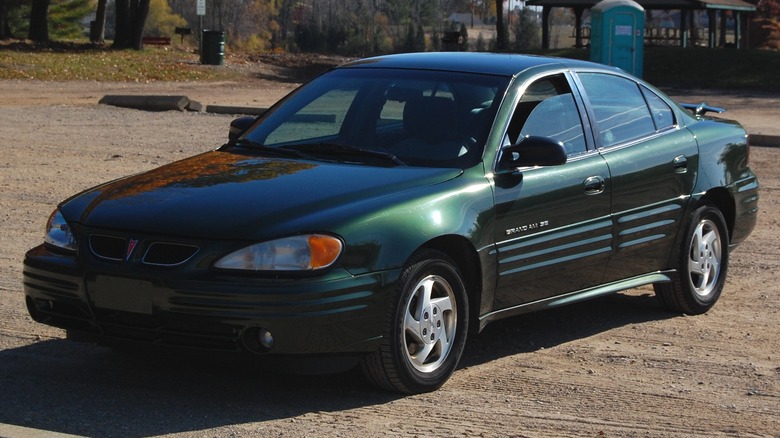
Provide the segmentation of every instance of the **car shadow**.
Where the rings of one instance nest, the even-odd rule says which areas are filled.
[[[0,423],[82,436],[125,437],[155,436],[211,429],[225,426],[290,418],[308,413],[338,411],[384,403],[400,398],[400,395],[375,390],[355,371],[325,376],[307,375],[292,375],[253,366],[253,362],[230,356],[188,353],[175,354],[143,349],[115,349],[94,344],[57,339],[44,341],[0,352]]]
[[[480,333],[470,337],[460,363],[462,367],[478,365],[511,355],[531,352],[552,347],[588,337],[624,326],[673,318],[680,315],[667,311],[656,298],[653,292],[643,290],[641,295],[614,294],[572,305],[516,316],[491,323]]]
[[[286,374],[256,366],[256,363],[225,355],[114,349],[93,344],[54,339],[0,351],[0,423],[84,436],[121,437],[151,436],[203,430],[238,424],[252,423],[289,418],[313,412],[332,412],[388,403],[403,396],[373,389],[356,370],[327,376]],[[511,355],[548,348],[626,325],[674,317],[662,309],[651,295],[635,296],[614,295],[589,302],[508,319],[491,324],[480,334],[470,339],[460,367],[470,367]]]

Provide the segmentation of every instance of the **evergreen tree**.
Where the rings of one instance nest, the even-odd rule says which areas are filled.
[[[53,0],[49,9],[50,35],[53,39],[74,39],[84,36],[83,20],[93,11],[93,5],[91,0]]]
[[[462,43],[461,44],[460,50],[464,51],[468,51],[469,49],[469,39],[468,32],[467,28],[465,24],[461,23],[461,25],[459,31],[461,38]]]
[[[541,29],[534,18],[531,10],[527,8],[523,8],[520,12],[517,20],[513,27],[515,38],[514,47],[512,48],[516,51],[521,51],[538,48],[541,46]]]
[[[14,38],[17,32],[21,32],[22,27],[26,29],[27,24],[25,18],[29,16],[29,4],[21,0],[0,0],[0,39]]]

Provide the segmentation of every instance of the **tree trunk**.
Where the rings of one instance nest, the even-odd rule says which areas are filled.
[[[0,0],[0,40],[6,39],[13,38],[13,37],[8,20],[8,5],[6,5],[6,0]]]
[[[30,24],[28,38],[33,41],[44,42],[49,41],[48,26],[48,11],[50,4],[50,0],[33,0],[30,15]]]
[[[496,38],[496,50],[499,52],[505,51],[507,48],[507,44],[508,40],[507,36],[506,27],[504,23],[504,15],[503,6],[504,0],[496,0],[496,29],[497,33]]]
[[[116,35],[112,48],[119,49],[131,48],[137,50],[143,49],[143,32],[150,5],[150,0],[116,0]]]
[[[100,43],[104,42],[105,34],[106,8],[107,0],[98,0],[97,4],[96,13],[96,17],[93,25],[90,29],[90,41],[96,43]]]
[[[143,33],[146,19],[148,15],[150,7],[150,0],[141,0],[136,3],[136,7],[132,14],[131,29],[131,47],[136,50],[141,50],[143,47]]]
[[[129,14],[130,4],[129,0],[115,0],[115,34],[112,48],[119,49],[129,48]]]

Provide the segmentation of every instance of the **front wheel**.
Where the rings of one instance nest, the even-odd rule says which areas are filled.
[[[390,390],[408,393],[419,393],[432,391],[440,387],[454,372],[465,344],[468,325],[468,301],[464,283],[460,272],[453,261],[446,254],[432,250],[423,250],[414,255],[407,264],[399,278],[393,303],[387,315],[380,349],[364,358],[361,367],[366,377],[377,386]]]
[[[701,314],[706,312],[715,304],[723,289],[727,272],[729,239],[727,227],[722,214],[717,208],[705,204],[693,212],[682,246],[676,257],[678,276],[672,283],[654,284],[656,293],[665,305],[671,310],[688,314]]]

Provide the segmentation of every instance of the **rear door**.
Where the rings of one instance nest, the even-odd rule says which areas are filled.
[[[629,78],[606,73],[578,73],[589,109],[595,140],[610,170],[614,241],[614,250],[604,277],[604,283],[666,268],[686,206],[695,183],[698,160],[698,149],[696,139],[687,129],[678,126],[673,109],[665,101],[651,90]]]

